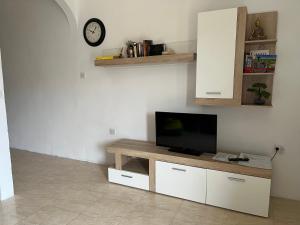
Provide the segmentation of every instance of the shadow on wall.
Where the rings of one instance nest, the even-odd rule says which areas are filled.
[[[190,63],[189,65],[188,63],[187,74],[187,92],[186,97],[187,95],[186,103],[187,101],[187,106],[195,106],[194,102],[193,102],[195,98],[196,94],[196,67],[195,63]]]
[[[103,149],[106,149],[106,147],[114,143],[117,140],[110,140],[112,141],[107,141],[103,143],[98,144],[97,149],[99,150],[99,154],[103,154]],[[104,151],[104,156],[106,164],[106,165],[110,165],[113,164],[114,160],[114,155],[109,153],[106,151]]]
[[[187,66],[187,79],[186,86],[187,84],[186,91],[186,106],[194,108],[196,106],[193,101],[194,101],[196,90],[195,84],[196,82],[196,67],[195,63],[189,63]],[[148,112],[146,116],[147,126],[147,140],[150,141],[154,141],[155,143],[156,137],[155,118],[155,112]],[[198,110],[198,108],[196,108],[194,109]],[[193,111],[192,109],[191,112]]]
[[[147,140],[150,141],[156,141],[155,132],[156,134],[155,127],[155,112],[148,112],[146,116],[147,122]]]

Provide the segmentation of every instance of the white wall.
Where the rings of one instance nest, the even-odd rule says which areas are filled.
[[[296,24],[300,18],[299,14],[300,2],[296,0],[283,1],[277,0],[249,0],[245,1],[237,0],[220,1],[216,0],[168,0],[160,1],[132,0],[128,1],[114,0],[107,1],[99,0],[80,1],[78,6],[79,14],[78,46],[73,46],[68,40],[68,29],[67,24],[61,12],[52,1],[27,0],[26,4],[19,0],[0,0],[6,2],[5,16],[14,15],[12,21],[6,21],[9,38],[4,42],[5,54],[5,80],[7,88],[8,121],[12,147],[99,163],[105,163],[110,160],[105,153],[103,145],[117,138],[129,138],[154,140],[154,111],[161,110],[187,112],[210,113],[218,113],[218,149],[233,151],[243,151],[270,155],[275,143],[285,146],[285,152],[275,159],[272,191],[273,195],[296,199],[300,199],[300,179],[293,174],[300,169],[300,138],[299,101],[297,96],[300,84],[298,56],[299,52],[297,45],[300,34],[299,28]],[[145,38],[169,42],[196,40],[196,30],[197,13],[201,11],[239,6],[245,4],[250,12],[279,10],[278,41],[277,51],[279,56],[274,84],[273,108],[237,107],[203,107],[193,105],[195,74],[195,64],[142,66],[111,68],[95,68],[92,60],[105,49],[120,47],[127,39],[141,40]],[[82,36],[82,29],[85,22],[92,17],[100,17],[106,26],[107,35],[103,45],[97,48],[87,47]],[[108,136],[108,128],[117,128],[117,137]],[[86,79],[79,79],[79,71],[86,71]],[[15,9],[7,2],[17,2],[21,6]],[[76,72],[76,57],[78,55],[79,67]],[[73,54],[70,50],[78,48],[78,54]],[[24,20],[25,25],[18,23],[20,17]],[[15,31],[23,35],[14,36]],[[17,59],[18,67],[14,63]]]
[[[83,144],[78,136],[83,136],[79,124],[80,120],[79,109],[79,78],[76,74],[76,53],[69,23],[61,8],[53,1],[27,0],[1,0],[0,14],[4,32],[1,32],[4,69],[4,78],[6,87],[8,120],[10,135],[11,147],[19,148],[49,154],[59,155],[67,157],[78,158],[78,154],[83,154]]]
[[[2,69],[1,52],[1,48],[0,50],[0,200],[4,200],[9,198],[13,196],[14,194],[12,175],[11,160],[9,146],[9,141],[7,125],[6,111],[5,102],[4,89],[3,82]]]

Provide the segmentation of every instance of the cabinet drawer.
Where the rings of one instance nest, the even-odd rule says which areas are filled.
[[[158,161],[156,161],[156,192],[160,193],[193,201],[203,203],[205,203],[206,195],[206,170],[204,169],[187,166],[177,164],[169,163]]]
[[[145,190],[149,190],[149,176],[142,174],[126,171],[114,169],[115,168],[109,168],[108,171],[108,178],[109,182],[111,182],[119,184],[128,186]]]
[[[211,170],[207,170],[207,194],[206,203],[212,205],[252,214],[261,216],[266,217],[268,216],[269,206],[270,192],[271,180],[269,179],[255,177],[243,175]]]

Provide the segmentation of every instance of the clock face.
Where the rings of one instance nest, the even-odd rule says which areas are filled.
[[[104,41],[105,35],[105,27],[103,23],[98,19],[95,18],[88,20],[84,27],[83,34],[86,41],[90,46],[98,46]]]

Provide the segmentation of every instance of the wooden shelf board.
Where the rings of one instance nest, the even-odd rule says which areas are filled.
[[[121,139],[107,146],[106,147],[106,151],[110,153],[129,156],[133,157],[146,159],[154,161],[156,160],[161,161],[203,168],[222,171],[259,177],[270,179],[272,175],[272,170],[243,166],[236,163],[230,163],[213,160],[213,154],[207,154],[205,153],[199,156],[195,156],[182,154],[168,151],[168,148],[156,146],[155,143],[151,142],[139,141],[135,140]]]
[[[273,73],[245,73],[242,75],[247,76],[255,76],[259,75],[260,76],[265,76],[263,75],[271,76],[275,74]]]
[[[270,108],[274,106],[270,105],[262,105],[248,104],[242,104],[242,106],[250,106],[259,107]]]
[[[249,44],[247,45],[254,44],[268,44],[272,43],[276,44],[277,40],[278,39],[267,39],[265,40],[257,40],[249,41],[245,41],[245,44]]]
[[[196,60],[196,54],[194,53],[179,53],[181,54],[166,55],[152,56],[133,58],[124,58],[108,60],[95,60],[95,66],[113,66],[127,65],[148,64],[152,64],[173,63],[177,63],[192,62]]]
[[[149,160],[145,159],[137,158],[132,158],[134,159],[130,159],[124,166],[123,164],[123,170],[137,173],[147,175],[149,175]]]

